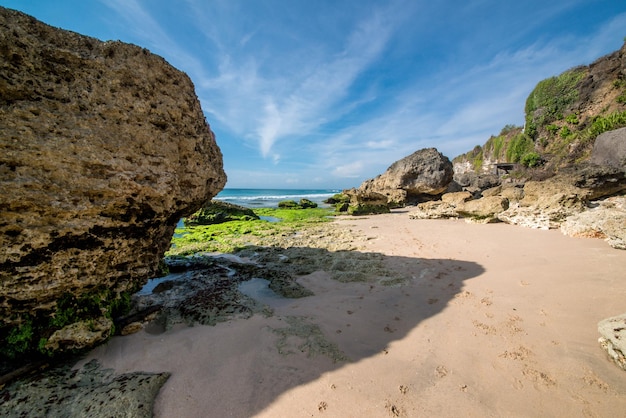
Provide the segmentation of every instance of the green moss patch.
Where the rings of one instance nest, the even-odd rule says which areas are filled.
[[[233,252],[248,245],[260,245],[268,238],[294,234],[301,229],[314,225],[329,222],[332,210],[324,208],[312,208],[299,210],[263,208],[254,210],[255,214],[260,217],[278,218],[281,222],[271,222],[264,220],[243,220],[227,222],[213,225],[199,225],[176,229],[171,248],[166,255],[170,256],[177,255],[187,255],[202,252],[215,252],[228,253]]]

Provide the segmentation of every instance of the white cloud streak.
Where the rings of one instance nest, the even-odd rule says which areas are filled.
[[[440,43],[452,49],[437,51],[440,56],[433,66],[411,64],[428,52],[400,50],[398,45],[409,47],[419,44],[425,51],[440,40],[421,27],[411,28],[412,23],[429,24],[425,7],[436,8],[430,3],[394,3],[386,8],[360,8],[348,26],[337,29],[332,40],[319,36],[304,36],[287,19],[273,21],[271,26],[258,14],[260,5],[221,0],[211,1],[187,0],[180,5],[180,13],[186,15],[190,26],[203,40],[204,50],[191,50],[172,34],[151,8],[151,3],[138,0],[110,0],[101,2],[114,10],[140,43],[160,53],[191,76],[210,121],[247,149],[256,149],[259,155],[277,167],[307,155],[302,165],[308,167],[302,176],[332,183],[336,180],[372,177],[383,170],[392,162],[420,148],[434,146],[451,158],[484,142],[506,124],[523,124],[524,101],[537,82],[575,65],[588,63],[623,40],[626,13],[618,14],[594,33],[576,35],[566,31],[547,40],[519,41],[575,5],[562,3],[551,6],[525,33],[515,35],[516,42],[506,45],[497,38],[498,50],[485,53],[487,60],[473,60],[466,53],[473,38],[462,39],[457,52],[455,43]],[[383,63],[392,53],[404,61],[408,72],[395,75],[394,85],[387,86],[389,74],[395,69]],[[297,178],[297,174],[277,171],[266,179]],[[492,3],[484,1],[467,8],[479,11]],[[329,173],[330,177],[313,175],[315,171]],[[239,168],[228,175],[232,176],[247,171]],[[462,54],[462,58],[455,61],[455,53]]]

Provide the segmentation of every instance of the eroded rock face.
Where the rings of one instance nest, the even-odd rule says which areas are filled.
[[[561,224],[560,229],[563,234],[574,237],[604,238],[611,247],[618,249],[626,250],[626,196],[615,196],[595,203],[594,207],[578,214],[570,216]]]
[[[607,165],[602,165],[583,163],[576,167],[564,168],[555,178],[559,181],[569,185],[587,190],[589,200],[595,200],[622,193],[626,190],[626,172],[623,168]]]
[[[388,196],[391,203],[404,203],[412,200],[422,195],[434,196],[445,192],[453,177],[453,167],[449,159],[440,153],[434,147],[420,150],[392,164],[384,173],[373,179],[365,181],[358,189],[364,192],[375,192]]]
[[[617,316],[605,319],[598,323],[598,330],[601,336],[598,340],[602,348],[606,350],[609,357],[620,368],[626,371],[626,314],[622,314]]]
[[[161,58],[139,47],[118,42],[105,42],[48,26],[24,14],[0,8],[0,246],[0,312],[5,326],[22,323],[26,314],[42,316],[54,311],[56,302],[63,294],[81,295],[105,290],[109,296],[133,290],[155,275],[179,219],[194,212],[223,188],[226,180],[222,164],[222,156],[203,114],[190,79]]]

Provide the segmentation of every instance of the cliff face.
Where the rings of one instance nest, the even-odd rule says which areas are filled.
[[[557,170],[561,167],[586,161],[590,158],[595,140],[600,134],[626,126],[626,43],[621,49],[599,59],[587,66],[581,66],[568,70],[557,76],[542,80],[528,96],[525,108],[525,127],[506,126],[498,136],[491,136],[483,146],[478,146],[471,151],[454,159],[456,173],[472,170],[480,173],[493,171],[493,164],[506,162],[519,163],[523,166],[532,167],[540,166],[550,171]]]
[[[89,299],[105,309],[92,315],[111,317],[106,307],[125,292],[133,291],[157,273],[159,263],[168,247],[176,224],[180,218],[193,213],[222,189],[225,183],[221,153],[203,114],[192,83],[188,77],[145,49],[119,42],[105,42],[48,26],[24,14],[0,8],[0,313],[4,335],[10,327],[29,325],[34,332],[21,338],[48,338],[53,330],[69,324],[59,318],[61,308],[79,315]],[[50,317],[49,327],[41,326]]]

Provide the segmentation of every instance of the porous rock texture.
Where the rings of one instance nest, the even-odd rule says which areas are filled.
[[[79,417],[102,418],[118,417],[149,418],[153,416],[153,406],[157,395],[170,376],[170,373],[150,373],[138,372],[117,374],[111,369],[103,369],[95,359],[78,368],[72,368],[72,363],[64,363],[33,376],[27,376],[10,384],[4,388],[0,388],[0,396],[3,401],[0,405],[0,415],[7,418],[18,417]]]
[[[385,172],[373,179],[367,180],[360,185],[359,192],[374,192],[387,195],[391,203],[401,204],[414,202],[425,196],[435,196],[445,192],[448,186],[453,181],[453,166],[449,159],[434,148],[426,148],[418,151],[393,163]]]
[[[626,196],[615,196],[594,203],[593,207],[589,208],[583,212],[569,216],[561,225],[560,229],[563,234],[574,237],[604,238],[611,247],[618,249],[626,250]]]
[[[598,323],[598,330],[601,336],[599,340],[600,345],[606,350],[609,357],[617,365],[624,370],[626,370],[626,314],[622,314],[617,316],[605,319]]]
[[[4,326],[20,323],[26,313],[33,315],[53,311],[57,300],[64,294],[79,295],[106,288],[112,295],[135,290],[156,273],[179,219],[194,212],[221,190],[226,180],[220,150],[204,117],[191,80],[161,58],[139,47],[118,42],[105,42],[48,26],[22,13],[0,7],[0,316]]]

